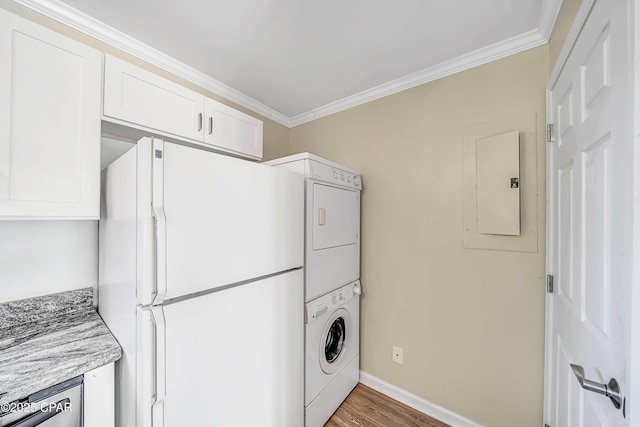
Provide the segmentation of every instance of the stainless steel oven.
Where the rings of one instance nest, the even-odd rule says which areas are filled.
[[[0,427],[83,427],[83,377],[80,376],[35,393],[26,398],[3,405],[0,414]]]

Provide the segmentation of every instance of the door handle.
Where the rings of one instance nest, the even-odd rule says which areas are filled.
[[[325,217],[326,215],[325,210],[324,208],[320,208],[318,214],[318,224],[322,226],[323,225],[325,225]]]
[[[208,134],[211,135],[213,132],[213,117],[211,117],[213,116],[209,117],[209,130]]]
[[[580,385],[583,389],[604,395],[610,398],[615,408],[618,409],[622,406],[622,397],[618,383],[615,378],[611,378],[608,384],[599,383],[586,379],[584,375],[584,369],[581,365],[570,364],[571,367]]]
[[[203,113],[199,113],[198,116],[198,131],[202,131],[203,123]]]

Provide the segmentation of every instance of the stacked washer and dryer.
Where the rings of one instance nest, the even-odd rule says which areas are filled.
[[[360,272],[360,196],[363,180],[358,172],[309,153],[302,153],[266,162],[265,164],[283,168],[303,174],[306,180],[305,201],[305,324],[305,427],[322,427],[359,382],[359,308],[361,288],[359,280]]]

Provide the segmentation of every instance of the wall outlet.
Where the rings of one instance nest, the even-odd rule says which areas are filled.
[[[403,349],[399,347],[393,346],[392,349],[392,361],[401,365],[403,364]]]

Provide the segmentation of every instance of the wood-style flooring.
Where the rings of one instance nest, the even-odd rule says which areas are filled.
[[[325,425],[325,427],[398,427],[406,426],[421,427],[451,427],[446,424],[417,411],[374,390],[359,383],[352,392]]]

